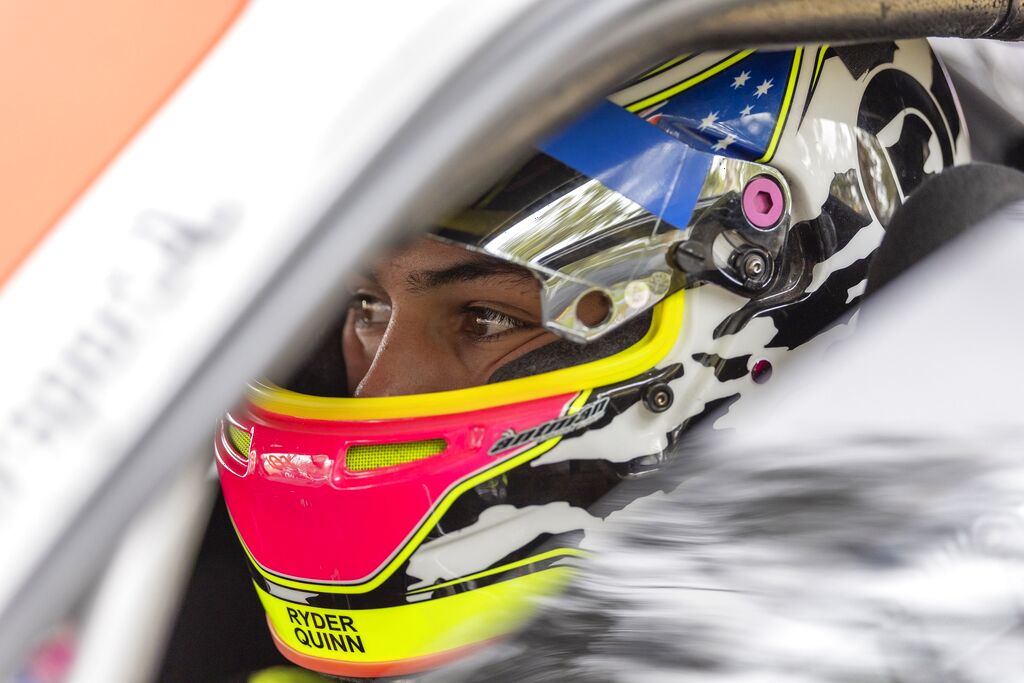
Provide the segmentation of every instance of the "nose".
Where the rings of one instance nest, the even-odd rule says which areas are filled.
[[[463,372],[451,362],[451,350],[444,348],[444,343],[423,326],[418,327],[409,321],[393,315],[370,366],[354,392],[356,397],[372,397],[395,396],[442,391],[459,388],[466,385],[462,378]]]

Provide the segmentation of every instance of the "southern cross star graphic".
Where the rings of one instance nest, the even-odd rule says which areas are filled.
[[[709,113],[709,114],[701,120],[698,128],[702,131],[709,127],[714,125],[718,121],[719,111]]]
[[[728,133],[725,137],[721,139],[714,145],[710,148],[714,151],[724,151],[732,144],[736,141],[736,137],[732,133]]]
[[[754,161],[762,158],[770,148],[772,137],[782,113],[785,96],[794,72],[794,50],[765,52],[759,51],[744,56],[720,71],[713,73],[665,100],[657,103],[656,107],[645,109],[641,115],[670,134],[699,150]],[[688,71],[679,75],[683,78],[693,78],[694,74]],[[719,68],[717,64],[708,68]]]
[[[755,97],[759,98],[767,94],[769,90],[773,87],[773,79],[765,79],[756,89],[755,93]]]

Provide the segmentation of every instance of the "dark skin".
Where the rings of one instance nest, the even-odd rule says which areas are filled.
[[[528,270],[428,238],[420,238],[378,263],[370,275],[358,279],[343,331],[343,351],[351,396],[363,397],[390,396],[451,390],[484,384],[498,368],[558,338],[541,326],[540,284]]]

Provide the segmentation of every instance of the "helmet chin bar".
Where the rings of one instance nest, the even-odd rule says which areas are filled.
[[[707,283],[719,285],[751,298],[767,290],[781,268],[791,221],[791,195],[783,174],[769,166],[733,158],[713,156],[688,224],[684,229],[666,229],[663,222],[648,215],[649,237],[602,250],[591,259],[580,260],[559,270],[542,273],[542,308],[545,327],[570,340],[582,343],[593,341],[646,310],[674,291]],[[608,315],[598,323],[581,320],[577,312],[581,300],[596,293],[607,305]]]

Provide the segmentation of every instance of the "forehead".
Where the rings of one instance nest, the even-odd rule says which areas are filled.
[[[423,235],[397,248],[381,257],[372,265],[370,272],[379,280],[384,276],[391,274],[441,270],[466,263],[485,262],[491,260],[486,257]]]

